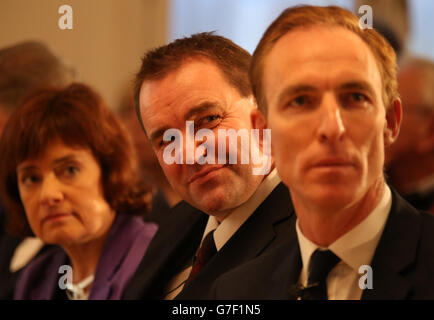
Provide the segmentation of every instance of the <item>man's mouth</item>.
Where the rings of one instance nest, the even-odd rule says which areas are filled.
[[[311,167],[316,168],[320,168],[335,167],[339,168],[340,167],[346,167],[353,166],[352,162],[344,158],[336,157],[327,157],[329,158],[324,158],[320,160],[314,162]]]
[[[196,173],[190,178],[189,183],[191,183],[198,179],[203,177],[207,175],[211,172],[218,170],[224,167],[225,165],[221,164],[223,165],[219,165],[209,166]]]

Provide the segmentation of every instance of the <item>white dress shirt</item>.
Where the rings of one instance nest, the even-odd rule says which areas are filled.
[[[250,198],[245,203],[234,209],[220,224],[214,216],[209,216],[202,239],[203,240],[207,234],[215,229],[213,237],[218,252],[241,226],[270,194],[281,181],[276,169],[273,169],[269,175],[262,181],[258,188]],[[192,266],[188,266],[188,267],[175,276],[169,284],[167,292],[169,292],[164,299],[171,300],[182,291],[184,284],[190,273]]]
[[[27,237],[17,246],[11,259],[10,266],[10,272],[14,273],[26,266],[37,254],[42,248],[44,244],[39,238],[33,237]]]
[[[296,228],[302,261],[303,265],[299,280],[303,286],[307,286],[308,268],[311,256],[316,249],[329,249],[342,260],[330,271],[327,277],[327,291],[329,300],[360,300],[362,295],[362,290],[359,286],[359,280],[366,272],[359,273],[359,268],[363,265],[370,265],[374,254],[384,229],[390,210],[392,202],[391,192],[387,184],[382,198],[375,209],[361,222],[355,227],[339,238],[327,248],[320,247],[304,236],[299,226],[299,221],[296,222]],[[373,277],[375,277],[375,270],[373,270]]]

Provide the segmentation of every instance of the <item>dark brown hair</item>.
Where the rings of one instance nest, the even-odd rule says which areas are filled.
[[[266,115],[267,105],[262,83],[264,70],[264,62],[266,57],[279,39],[296,28],[305,28],[318,25],[335,26],[342,27],[355,33],[367,44],[373,53],[380,71],[383,88],[383,101],[387,110],[395,98],[399,97],[397,86],[397,79],[396,75],[397,71],[396,55],[392,47],[385,38],[373,29],[362,29],[359,25],[359,19],[352,13],[342,8],[335,6],[324,7],[308,6],[298,6],[287,8],[281,14],[268,28],[261,39],[253,55],[249,74],[255,96],[260,110]]]
[[[244,97],[248,96],[252,94],[248,73],[251,57],[250,53],[240,47],[230,40],[221,36],[215,35],[211,32],[197,33],[187,38],[178,39],[167,45],[161,46],[146,53],[143,58],[140,70],[136,75],[134,97],[137,115],[143,127],[140,113],[139,98],[141,86],[145,80],[157,80],[161,79],[168,74],[176,70],[187,60],[193,58],[204,58],[214,62],[221,71],[226,80],[239,91],[240,95]]]
[[[133,147],[129,137],[117,116],[105,105],[100,96],[87,86],[82,84],[73,84],[64,89],[54,88],[41,89],[27,97],[22,104],[11,116],[5,126],[0,142],[0,195],[2,204],[6,210],[8,226],[8,231],[13,234],[24,236],[32,234],[25,215],[24,209],[19,194],[16,169],[19,164],[27,159],[36,157],[44,152],[48,145],[56,139],[72,147],[81,147],[90,149],[100,166],[102,175],[102,184],[105,198],[110,206],[118,213],[142,214],[147,212],[151,195],[145,187],[139,184],[136,172],[137,163]]]

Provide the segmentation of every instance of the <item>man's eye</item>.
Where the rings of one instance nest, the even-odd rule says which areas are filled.
[[[352,93],[344,94],[342,102],[344,106],[349,107],[363,107],[369,102],[369,98],[364,94],[357,92],[350,92]]]
[[[205,117],[205,121],[206,121],[210,122],[218,119],[220,117],[217,115],[212,115]]]
[[[366,96],[362,94],[358,93],[353,93],[352,92],[351,97],[354,101],[360,102],[358,101],[364,101],[366,100]]]
[[[292,105],[293,104],[297,106],[301,106],[305,104],[306,102],[306,97],[302,96],[296,98],[292,101]]]
[[[301,95],[303,96],[298,96],[291,100],[286,104],[286,107],[291,108],[296,108],[305,107],[312,103],[311,99],[307,96],[305,95]]]
[[[214,115],[209,115],[204,117],[199,120],[197,126],[211,126],[211,127],[218,124],[218,122],[221,118],[221,116],[216,114]]]
[[[169,141],[164,141],[166,140],[161,139],[158,144],[159,147],[163,147],[168,144],[174,141],[175,141],[175,136],[171,136]]]

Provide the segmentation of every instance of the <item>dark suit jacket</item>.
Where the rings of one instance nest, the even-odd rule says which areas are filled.
[[[213,282],[217,277],[233,268],[258,256],[270,248],[284,241],[290,229],[290,222],[293,210],[288,189],[281,182],[256,210],[200,272],[183,290],[175,299],[201,299],[208,298],[209,292]],[[190,207],[185,203],[180,203],[169,216],[164,226],[162,225],[152,242],[137,272],[124,296],[125,299],[159,299],[164,298],[167,285],[172,278],[191,262],[194,254],[200,244],[207,221],[208,215]]]
[[[384,230],[374,255],[371,265],[373,272],[373,289],[365,289],[362,295],[362,299],[434,299],[434,216],[428,213],[417,211],[392,189],[392,208]],[[302,266],[301,257],[294,222],[287,242],[264,255],[223,275],[216,281],[210,298],[219,299],[294,299],[293,290],[298,281]]]
[[[408,201],[411,205],[420,210],[428,211],[434,214],[434,189],[424,193],[416,193],[405,195],[403,195],[403,196],[407,202]]]
[[[9,266],[15,250],[21,241],[21,239],[13,237],[7,234],[5,230],[6,226],[5,216],[0,205],[0,300],[11,299],[13,298],[13,293],[17,276],[17,274],[14,274],[9,271]]]

